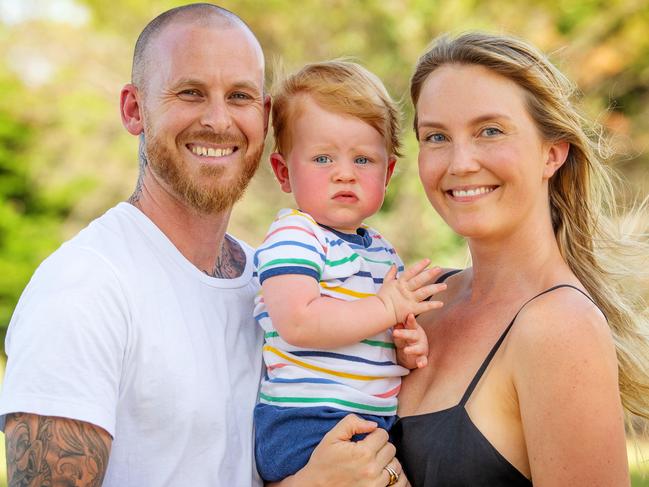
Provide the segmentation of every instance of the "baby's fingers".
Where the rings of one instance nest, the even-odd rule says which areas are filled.
[[[385,274],[383,282],[386,283],[392,281],[396,278],[397,273],[397,269],[396,265],[392,264],[389,269],[387,273]]]
[[[437,284],[432,284],[425,286],[413,291],[413,294],[416,300],[421,301],[429,297],[447,289],[447,283],[439,283]]]
[[[423,342],[418,342],[414,344],[406,346],[403,350],[404,354],[412,356],[427,355],[428,351],[427,343]]]
[[[430,264],[430,259],[426,258],[406,268],[401,276],[401,279],[409,280],[418,275],[427,268]]]
[[[411,343],[415,342],[419,339],[420,335],[420,331],[416,329],[395,329],[393,332],[393,337],[398,340],[403,341],[407,343]]]
[[[417,303],[413,306],[413,312],[416,316],[426,312],[443,307],[444,303],[441,301],[435,301],[432,300],[428,301],[421,301]]]
[[[430,283],[435,281],[437,277],[441,274],[442,270],[441,268],[436,266],[428,269],[424,269],[419,273],[417,275],[413,276],[407,280],[407,286],[410,291],[415,291],[424,287]],[[400,278],[404,280],[404,277]]]

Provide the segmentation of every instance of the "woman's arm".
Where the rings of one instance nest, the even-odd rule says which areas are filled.
[[[398,279],[395,278],[396,271],[393,267],[386,276],[383,284],[377,295],[351,301],[343,301],[321,295],[318,281],[309,276],[292,274],[275,276],[265,279],[262,285],[264,300],[274,327],[285,342],[300,347],[333,348],[351,344],[372,336],[404,320],[409,313],[417,314],[442,306],[440,301],[424,301],[427,297],[445,288],[445,284],[429,284],[439,272],[438,268],[426,269],[429,261],[425,260],[406,269]]]
[[[562,289],[543,297],[532,303],[519,315],[516,326],[516,337],[514,383],[516,388],[532,477],[535,487],[566,485],[573,487],[618,486],[629,485],[622,407],[619,393],[617,360],[613,341],[607,322],[599,310],[584,297],[569,289]]]
[[[307,465],[294,475],[280,482],[268,485],[276,487],[331,487],[384,487],[388,485],[390,476],[385,467],[389,465],[400,477],[395,487],[407,487],[409,484],[398,461],[394,458],[395,448],[388,440],[388,435],[385,430],[377,428],[376,423],[365,420],[355,415],[351,414],[341,420],[323,439],[313,453]],[[366,433],[368,434],[363,440],[356,442],[351,441],[352,435]]]

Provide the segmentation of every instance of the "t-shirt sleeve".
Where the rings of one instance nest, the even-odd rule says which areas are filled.
[[[129,319],[127,302],[117,276],[110,265],[92,251],[68,246],[56,252],[40,266],[22,295],[11,321],[5,343],[8,360],[0,401],[0,426],[4,429],[5,415],[14,412],[22,412],[44,416],[56,416],[85,421],[99,426],[114,436],[116,408]]]
[[[260,285],[267,278],[279,275],[293,274],[308,275],[319,281],[322,274],[326,259],[326,243],[318,226],[308,215],[292,210],[282,210],[271,226],[264,241],[255,253],[254,262]]]

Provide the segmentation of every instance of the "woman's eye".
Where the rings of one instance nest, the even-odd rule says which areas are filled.
[[[364,156],[359,156],[355,158],[354,161],[357,164],[362,164],[360,165],[366,164],[370,162],[370,160],[368,157]]]
[[[484,129],[483,128],[482,134],[488,137],[492,137],[503,133],[500,129],[493,127],[488,127]]]
[[[434,134],[427,135],[424,140],[435,143],[440,143],[446,141],[447,139],[445,135],[440,133],[432,133]]]
[[[332,160],[329,156],[324,155],[321,155],[317,156],[312,160],[318,164],[326,164],[333,161]]]

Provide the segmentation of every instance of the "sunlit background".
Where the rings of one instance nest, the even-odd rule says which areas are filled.
[[[617,154],[610,162],[624,176],[620,199],[643,198],[649,191],[649,0],[580,1],[576,0],[519,1],[487,0],[307,0],[223,1],[221,5],[239,14],[257,34],[265,50],[271,79],[277,65],[291,71],[305,62],[345,56],[357,60],[379,75],[395,98],[403,101],[405,150],[381,213],[369,221],[391,240],[407,262],[426,256],[445,266],[463,266],[467,259],[465,245],[441,223],[426,201],[417,179],[415,141],[411,131],[412,113],[407,94],[411,68],[428,43],[439,33],[475,29],[511,33],[526,38],[544,50],[579,85],[584,112],[601,124]],[[136,140],[121,127],[118,110],[119,89],[129,80],[132,50],[139,31],[154,15],[184,2],[155,0],[0,0],[0,253],[0,330],[4,333],[18,297],[38,263],[66,239],[117,202],[129,197],[137,177]],[[277,209],[291,202],[278,190],[265,157],[262,167],[233,217],[231,232],[256,246]],[[638,476],[640,461],[633,459],[634,485],[649,485]]]

